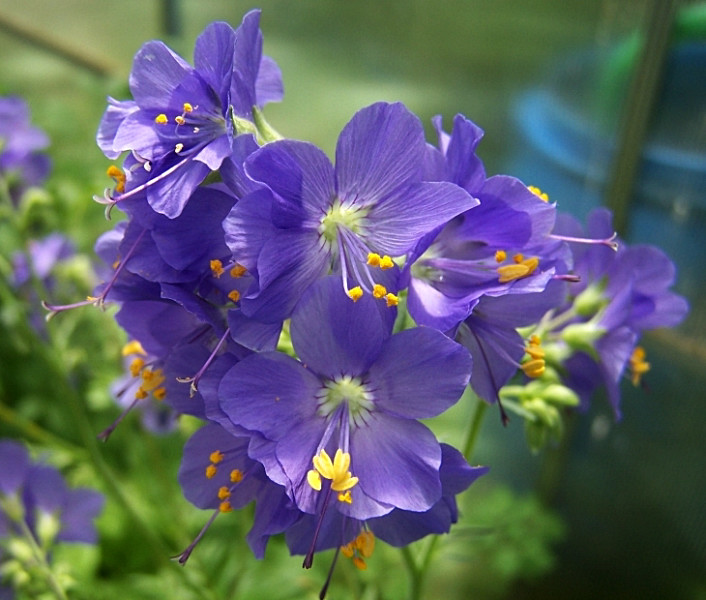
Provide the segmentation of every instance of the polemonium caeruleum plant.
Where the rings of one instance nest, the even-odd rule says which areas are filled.
[[[536,451],[560,435],[565,413],[585,408],[598,384],[604,385],[619,419],[619,383],[626,373],[636,382],[650,367],[637,342],[643,330],[679,324],[688,309],[683,299],[669,291],[675,277],[670,261],[656,248],[627,248],[613,236],[609,213],[593,214],[587,235],[566,220],[542,192],[508,175],[487,176],[476,150],[484,132],[462,114],[455,117],[450,134],[436,118],[437,144],[426,143],[422,122],[401,103],[375,103],[356,112],[339,136],[334,163],[312,143],[283,138],[263,119],[262,106],[283,96],[279,68],[263,54],[258,11],[252,11],[236,29],[225,23],[210,24],[197,40],[193,67],[160,42],[148,42],[136,55],[129,83],[133,100],[110,100],[96,138],[107,158],[123,162],[107,169],[116,186],[96,199],[127,217],[99,239],[95,249],[111,273],[84,304],[117,303],[116,320],[129,336],[130,381],[121,388],[130,409],[151,398],[176,415],[191,415],[204,423],[184,446],[178,480],[188,501],[213,514],[177,560],[186,563],[216,517],[255,503],[247,541],[256,557],[264,558],[269,537],[283,534],[291,553],[303,555],[303,566],[309,569],[320,551],[335,549],[320,595],[323,599],[340,553],[363,569],[372,558],[376,538],[402,548],[412,579],[411,597],[418,597],[433,547],[419,560],[403,548],[422,537],[448,532],[459,517],[456,497],[488,470],[469,463],[484,407],[495,404],[504,422],[510,410],[525,420],[530,446]],[[426,422],[454,405],[469,386],[480,400],[462,451],[439,441]],[[69,306],[48,305],[53,315]],[[115,424],[101,434],[107,440]]]

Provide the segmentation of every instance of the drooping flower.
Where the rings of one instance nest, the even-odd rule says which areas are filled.
[[[235,259],[257,275],[258,285],[242,299],[243,312],[259,320],[280,320],[289,316],[300,296],[318,278],[332,272],[339,274],[344,291],[354,300],[367,293],[395,304],[397,266],[392,259],[410,252],[420,238],[477,203],[459,187],[447,182],[428,183],[422,180],[426,149],[421,122],[401,104],[377,103],[359,111],[342,131],[337,144],[335,168],[321,150],[308,143],[284,140],[267,144],[247,159],[245,166],[248,176],[270,187],[245,196],[235,207],[224,223],[226,239]]]
[[[264,352],[246,357],[225,373],[219,385],[220,407],[232,424],[258,434],[258,443],[249,449],[250,456],[262,463],[269,479],[283,486],[300,511],[316,515],[320,522],[328,511],[336,510],[353,519],[365,520],[391,513],[395,509],[417,512],[429,511],[443,496],[440,472],[442,450],[433,433],[416,419],[435,417],[457,401],[469,379],[471,360],[465,349],[434,329],[419,327],[391,335],[390,309],[381,309],[375,298],[367,294],[354,303],[342,289],[339,276],[333,275],[316,282],[300,301],[291,319],[292,343],[300,361],[278,352]],[[311,531],[311,544],[315,548],[317,532]]]
[[[251,120],[254,109],[267,102],[280,99],[282,94],[281,78],[276,63],[262,55],[262,35],[259,29],[259,11],[250,11],[236,30],[226,23],[220,22],[210,24],[196,40],[193,68],[160,41],[147,42],[135,56],[130,79],[130,87],[134,100],[118,101],[111,98],[97,135],[98,144],[108,158],[114,159],[127,150],[131,153],[122,172],[114,166],[109,171],[117,180],[115,194],[109,201],[116,202],[144,191],[148,202],[155,211],[172,218],[180,214],[195,188],[232,153],[233,138],[240,133],[234,126],[233,116]]]

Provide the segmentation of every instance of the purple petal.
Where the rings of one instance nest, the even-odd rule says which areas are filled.
[[[130,89],[135,100],[142,109],[158,109],[167,106],[172,93],[185,77],[193,73],[193,69],[180,57],[171,50],[161,41],[150,41],[143,45],[134,58],[132,70],[130,76]]]
[[[291,337],[297,354],[308,367],[318,374],[331,378],[345,374],[356,376],[363,374],[379,355],[383,341],[389,334],[384,325],[372,295],[366,295],[354,303],[343,291],[339,276],[330,276],[311,286],[296,308],[291,321]]]
[[[119,101],[109,97],[108,100],[108,106],[101,120],[96,137],[96,141],[98,146],[109,159],[116,159],[120,154],[120,150],[116,150],[114,146],[114,140],[121,123],[131,114],[140,109],[135,101]]]
[[[423,128],[417,117],[400,103],[393,104],[377,103],[358,111],[342,131],[336,149],[336,177],[338,194],[341,199],[363,206],[376,204],[411,182],[419,181],[421,169],[425,155],[425,145]]]
[[[98,537],[93,521],[101,512],[105,503],[105,497],[98,492],[88,489],[69,490],[66,506],[61,516],[62,528],[58,535],[57,540],[68,542],[96,543]]]
[[[375,408],[393,415],[412,419],[433,417],[440,414],[455,403],[462,394],[470,378],[472,360],[467,350],[435,329],[418,327],[400,332],[394,335],[383,343],[379,358],[370,368],[368,375],[370,384],[374,391]]]
[[[441,450],[433,434],[424,425],[412,420],[395,418],[381,413],[373,412],[364,426],[354,429],[350,438],[351,472],[360,479],[358,484],[367,495],[379,502],[410,511],[427,511],[441,496],[441,485],[438,472],[441,462]],[[355,518],[365,519],[370,515],[358,514],[354,501],[351,512]]]
[[[0,463],[2,467],[0,470],[0,492],[6,495],[13,493],[21,487],[26,477],[30,463],[29,454],[25,447],[19,443],[11,441],[4,440],[0,442]]]
[[[232,74],[234,57],[235,32],[229,24],[224,22],[216,22],[211,24],[200,34],[195,43],[194,56],[194,66],[218,95],[222,106],[227,106]]]
[[[267,56],[263,56],[261,61],[256,83],[256,93],[257,105],[261,107],[270,102],[278,102],[282,100],[284,93],[281,70],[275,61],[271,58]]]

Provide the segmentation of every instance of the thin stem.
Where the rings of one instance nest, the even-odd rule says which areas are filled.
[[[26,523],[23,516],[16,521],[31,549],[35,559],[52,591],[58,600],[68,600],[68,596],[55,577],[46,559],[46,555],[39,546],[33,534]]]
[[[421,598],[422,582],[422,573],[415,559],[409,546],[405,546],[401,548],[401,553],[408,571],[410,579],[410,592],[409,596],[410,600],[418,600]]]
[[[476,398],[477,402],[472,415],[471,424],[463,448],[462,452],[467,461],[470,462],[472,455],[473,455],[478,438],[480,430],[488,406],[489,405],[480,398]]]

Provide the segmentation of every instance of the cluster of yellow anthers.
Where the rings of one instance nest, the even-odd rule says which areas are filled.
[[[642,376],[650,370],[651,366],[649,362],[645,361],[646,356],[646,352],[642,346],[636,346],[629,360],[629,367],[631,375],[631,380],[634,386],[639,386]]]
[[[144,357],[147,355],[138,340],[133,340],[125,345],[122,350],[122,356],[138,355],[131,362],[129,366],[129,370],[132,377],[141,377],[141,383],[135,394],[135,398],[139,400],[145,399],[151,394],[157,400],[163,400],[166,396],[166,388],[162,385],[165,381],[165,377],[162,369],[153,369],[146,365]]]
[[[502,265],[496,269],[499,276],[499,283],[505,283],[531,275],[537,269],[539,261],[537,257],[525,258],[523,254],[518,253],[512,256],[512,264]],[[498,250],[495,254],[495,259],[497,263],[503,263],[507,258],[507,253],[503,250]]]
[[[391,257],[387,255],[380,256],[379,254],[370,252],[367,257],[367,264],[373,267],[377,267],[383,270],[392,268],[395,264]],[[372,291],[372,295],[377,299],[385,298],[387,307],[397,306],[399,302],[398,296],[390,292],[388,292],[384,285],[379,284],[375,284]],[[354,302],[360,299],[363,295],[363,289],[359,286],[355,286],[348,291],[348,295]]]
[[[216,278],[220,278],[225,272],[225,268],[222,262],[218,259],[214,259],[210,261],[210,268],[212,275]],[[246,273],[247,269],[243,266],[237,263],[229,269],[229,274],[231,277],[236,279],[241,277]],[[240,292],[234,288],[228,294],[228,298],[235,303],[239,301],[240,297]]]
[[[545,356],[545,352],[541,347],[541,341],[539,337],[535,335],[532,335],[525,350],[526,353],[530,356],[530,360],[526,361],[522,364],[522,371],[529,377],[534,378],[538,378],[544,373],[546,365],[544,358]]]
[[[116,184],[115,187],[115,191],[119,193],[123,193],[125,191],[126,175],[121,169],[114,165],[110,165],[107,170],[107,175],[112,178],[113,178]]]
[[[542,201],[546,202],[550,201],[548,195],[538,188],[532,185],[528,186],[529,191],[530,191],[540,198]]]
[[[183,125],[185,122],[185,115],[189,113],[193,112],[194,108],[189,102],[183,104],[183,113],[175,117],[174,120],[178,125]],[[170,121],[165,113],[161,113],[156,116],[154,120],[156,124],[163,125],[167,124]]]
[[[244,476],[243,472],[238,469],[232,469],[229,477],[232,486],[221,486],[218,491],[218,499],[221,501],[219,507],[220,512],[231,512],[233,509],[229,499],[232,492],[233,486],[243,480]],[[215,450],[209,454],[209,463],[205,470],[205,475],[207,479],[212,479],[218,471],[218,466],[223,460],[225,456],[221,450]]]
[[[349,453],[343,451],[339,448],[336,452],[333,461],[323,448],[318,455],[315,455],[312,459],[314,469],[307,472],[307,480],[310,486],[316,491],[320,491],[322,487],[321,477],[331,480],[331,490],[338,492],[338,500],[349,504],[352,502],[350,490],[358,483],[358,477],[352,476],[349,470],[350,462],[351,458]]]
[[[373,553],[375,545],[375,535],[370,531],[363,531],[351,542],[341,547],[342,554],[348,558],[351,558],[354,565],[361,570],[365,570],[367,566],[364,559],[370,558]]]

